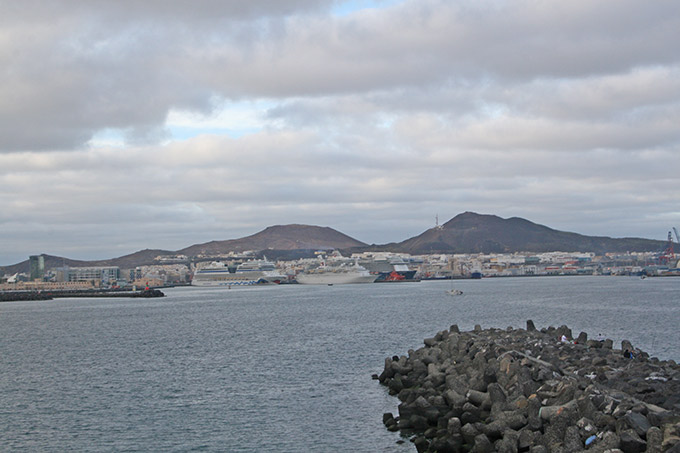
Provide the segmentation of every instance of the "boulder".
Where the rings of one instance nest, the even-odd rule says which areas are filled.
[[[629,341],[622,341],[623,350],[614,350],[604,341],[588,340],[585,332],[580,333],[574,344],[554,341],[563,335],[571,339],[571,330],[566,326],[544,328],[538,331],[532,321],[527,321],[527,329],[483,329],[478,324],[473,332],[461,332],[455,324],[424,341],[425,346],[408,352],[407,356],[394,356],[385,360],[384,369],[378,377],[379,382],[400,399],[398,418],[388,412],[382,416],[385,427],[413,437],[417,450],[424,452],[502,451],[507,452],[568,453],[585,450],[596,452],[662,452],[680,450],[680,369],[674,361],[661,361],[633,348]],[[635,353],[634,359],[624,357],[622,352],[627,348]]]
[[[477,407],[483,409],[491,409],[491,398],[489,394],[485,392],[482,392],[474,390],[469,390],[466,395],[466,400],[473,404]]]
[[[663,426],[663,434],[662,449],[664,452],[675,446],[676,447],[680,446],[680,423],[668,423]]]
[[[619,448],[625,453],[643,453],[646,449],[646,442],[632,429],[621,431],[620,436],[620,444]]]
[[[645,437],[647,432],[651,427],[651,425],[645,416],[640,413],[634,412],[626,413],[622,418],[625,423],[627,427],[632,429],[636,432],[639,437]]]
[[[455,391],[451,389],[447,389],[444,394],[444,398],[449,407],[458,409],[462,409],[462,408],[466,401],[466,398]]]
[[[548,451],[546,447],[542,445],[535,445],[530,448],[530,453],[548,453]]]
[[[647,453],[661,453],[662,451],[663,434],[660,428],[656,427],[652,427],[646,432],[646,437],[647,447],[645,451]]]
[[[610,431],[605,431],[602,436],[596,443],[597,448],[604,451],[618,449],[620,445],[620,439],[618,435],[614,432]]]
[[[550,420],[557,415],[560,415],[565,412],[569,410],[573,409],[577,407],[577,401],[571,401],[566,404],[562,405],[548,406],[541,407],[539,411],[539,417],[543,420]]]
[[[418,436],[413,440],[414,446],[415,446],[418,453],[426,453],[429,448],[430,443],[429,442],[424,436]]]
[[[452,417],[448,420],[447,427],[447,432],[452,435],[460,434],[461,432],[462,424],[460,419],[456,417]]]
[[[474,437],[474,443],[472,452],[477,453],[490,453],[494,451],[493,445],[489,439],[484,434],[480,434]]]
[[[452,437],[435,437],[430,444],[429,451],[433,451],[439,453],[456,453],[460,451],[461,444],[460,440]]]
[[[565,449],[570,452],[575,452],[581,450],[583,446],[579,432],[579,428],[576,426],[568,426],[565,433],[564,440],[563,444]]]
[[[503,437],[496,445],[496,450],[500,453],[518,453],[518,440],[519,436],[518,433],[510,430],[511,431],[506,431]]]
[[[462,426],[460,431],[462,436],[465,442],[469,444],[474,444],[475,438],[481,433],[472,423],[467,423]]]
[[[429,428],[429,424],[427,418],[420,415],[414,414],[406,419],[400,418],[399,425],[400,429],[407,428],[418,431],[424,431]]]

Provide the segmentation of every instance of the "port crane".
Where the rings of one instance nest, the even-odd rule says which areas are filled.
[[[674,247],[674,243],[672,233],[670,230],[668,233],[666,246],[660,255],[658,260],[662,263],[674,262],[675,258]],[[677,239],[678,237],[677,230],[673,227],[675,233]]]

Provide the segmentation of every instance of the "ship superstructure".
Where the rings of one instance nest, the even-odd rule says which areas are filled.
[[[309,267],[296,275],[297,282],[301,284],[331,285],[338,284],[371,283],[376,280],[377,276],[372,274],[355,260],[349,259],[341,256],[338,252],[334,252],[331,256],[319,255],[317,263]]]
[[[247,286],[271,283],[280,283],[286,280],[286,276],[283,275],[276,269],[275,264],[265,259],[261,260],[251,260],[242,263],[235,268],[231,268],[224,262],[215,261],[204,267],[197,269],[191,283],[194,286]]]

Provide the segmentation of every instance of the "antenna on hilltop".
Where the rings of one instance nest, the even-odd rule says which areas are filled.
[[[435,229],[440,230],[443,228],[440,224],[439,226],[438,214],[436,214],[436,220],[435,218],[436,222]]]

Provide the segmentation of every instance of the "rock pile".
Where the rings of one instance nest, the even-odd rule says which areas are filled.
[[[78,297],[89,298],[112,297],[147,298],[164,297],[165,295],[161,290],[153,289],[147,289],[135,291],[117,290],[68,290],[46,291],[22,291],[0,292],[0,302],[19,301],[27,301],[50,300],[57,298],[69,298]]]
[[[635,348],[627,341],[622,341],[622,350],[614,349],[611,340],[589,340],[583,331],[575,340],[569,327],[536,329],[532,321],[527,321],[527,329],[482,329],[478,325],[472,332],[460,332],[456,325],[425,340],[423,348],[408,351],[408,356],[386,358],[384,372],[375,377],[401,400],[398,416],[384,414],[383,421],[388,429],[410,437],[418,452],[548,452],[571,453],[580,451],[637,453],[642,452],[680,452],[680,367],[673,360],[661,361]]]
[[[22,301],[49,300],[53,298],[45,293],[34,291],[0,291],[0,302]]]

